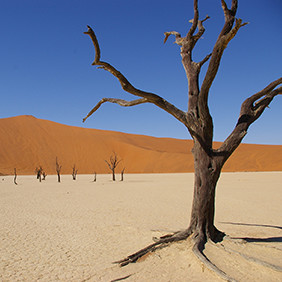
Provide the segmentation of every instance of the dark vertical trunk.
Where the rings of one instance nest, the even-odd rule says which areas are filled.
[[[124,179],[124,174],[125,168],[123,168],[121,172],[121,181],[125,180]]]
[[[196,236],[204,236],[204,240],[210,239],[216,242],[222,239],[224,235],[222,232],[218,231],[214,225],[215,207],[215,193],[217,181],[218,181],[221,169],[216,163],[213,157],[209,153],[205,151],[196,140],[193,150],[194,158],[195,173],[194,184],[194,192],[192,208],[191,217],[190,227],[195,235]]]
[[[112,169],[112,180],[115,181],[116,180],[115,177],[115,171],[116,170]]]
[[[59,184],[60,182],[60,175],[61,174],[57,173],[58,179]]]
[[[17,182],[16,181],[17,177],[16,168],[14,168],[14,184],[17,185]]]

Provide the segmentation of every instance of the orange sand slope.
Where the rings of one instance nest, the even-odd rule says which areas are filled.
[[[13,174],[14,168],[17,168],[17,174],[33,174],[36,167],[41,165],[48,174],[55,174],[55,160],[57,156],[62,168],[62,173],[71,173],[74,163],[80,174],[103,173],[110,172],[105,162],[114,150],[122,160],[118,168],[118,173],[124,166],[127,173],[160,173],[193,172],[193,158],[191,152],[193,144],[192,140],[183,140],[168,138],[159,138],[115,132],[69,126],[45,120],[38,119],[32,116],[18,116],[16,117],[0,119],[0,174]],[[282,171],[282,146],[241,144],[224,167],[224,171]]]

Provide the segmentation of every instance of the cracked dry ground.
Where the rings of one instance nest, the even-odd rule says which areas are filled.
[[[56,183],[56,176],[48,176],[45,182],[39,183],[34,176],[18,176],[18,186],[13,184],[13,177],[2,177],[0,185],[0,281],[109,281],[122,278],[127,281],[222,281],[219,277],[205,267],[197,260],[192,252],[192,242],[188,240],[174,244],[150,254],[136,263],[122,268],[112,263],[151,243],[151,239],[186,227],[189,217],[193,186],[193,174],[173,174],[149,175],[127,175],[124,182],[111,183],[109,175],[101,175],[94,184],[92,176],[80,175],[76,181],[72,181],[70,176],[62,176],[62,183]],[[282,173],[227,173],[222,176],[217,190],[216,225],[232,237],[247,238],[248,242],[243,244],[228,239],[217,245],[207,244],[204,253],[212,262],[237,281],[282,281],[282,272],[268,266],[275,265],[282,267],[281,187]],[[263,261],[267,264],[262,266],[258,261]]]

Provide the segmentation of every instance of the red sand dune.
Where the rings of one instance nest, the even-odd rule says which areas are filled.
[[[19,116],[15,117],[0,119],[0,174],[13,174],[14,168],[17,168],[17,174],[34,174],[35,168],[41,165],[48,174],[55,174],[55,160],[57,155],[63,174],[71,173],[74,163],[80,174],[105,173],[110,172],[105,161],[115,151],[122,160],[119,166],[118,171],[125,167],[127,173],[162,173],[193,172],[193,158],[191,152],[193,144],[192,140],[183,140],[168,138],[157,138],[148,136],[128,134],[117,132],[89,129],[64,125],[46,120],[38,119],[32,116]],[[224,167],[224,171],[282,171],[282,145],[263,145],[241,144]]]

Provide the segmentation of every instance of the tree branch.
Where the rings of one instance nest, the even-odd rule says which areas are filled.
[[[263,89],[250,97],[243,102],[242,106],[245,105],[247,106],[245,107],[250,107],[251,105],[255,103],[255,101],[256,101],[261,98],[267,94],[271,91],[275,89],[278,85],[282,84],[282,77],[272,82],[267,86]]]
[[[198,25],[199,14],[198,7],[198,1],[196,0],[194,0],[194,17],[192,21],[192,25],[189,31],[186,36],[187,39],[192,37]]]
[[[207,14],[206,18],[200,21],[198,21],[198,32],[194,37],[193,35],[194,41],[194,46],[196,43],[201,37],[204,34],[205,30],[205,29],[203,25],[203,22],[210,18]]]
[[[195,138],[199,140],[207,140],[204,135],[205,130],[203,129],[208,129],[208,135],[212,137],[212,121],[209,117],[206,125],[206,119],[203,118],[203,115],[198,116],[201,112],[199,102],[199,76],[202,65],[210,59],[211,54],[209,54],[201,61],[197,63],[193,61],[192,56],[192,52],[197,42],[201,37],[205,31],[203,24],[210,16],[206,16],[203,20],[199,20],[198,1],[194,0],[194,19],[188,21],[193,23],[186,36],[182,39],[179,33],[171,32],[165,33],[166,37],[165,42],[169,35],[173,34],[177,36],[176,41],[181,47],[182,63],[186,73],[188,81],[189,96],[188,103],[188,116],[190,121],[190,125],[188,128],[192,138]],[[211,146],[212,142],[209,142],[204,146],[207,147]],[[194,36],[194,34],[198,27],[198,31]]]
[[[86,32],[84,32],[84,34],[88,34],[90,37],[93,43],[95,50],[95,58],[92,64],[93,65],[95,65],[99,63],[100,59],[100,49],[97,38],[94,32],[91,27],[87,25],[88,29],[88,31]]]
[[[172,32],[166,32],[164,33],[165,37],[164,39],[164,43],[166,43],[167,40],[170,35],[175,35],[176,41],[175,39],[175,43],[181,46],[182,46],[183,39],[180,34],[181,33],[179,33],[175,31],[170,31]]]
[[[221,161],[224,163],[228,158],[235,150],[239,145],[246,134],[248,129],[251,124],[259,118],[264,111],[269,105],[275,96],[282,94],[282,86],[275,88],[282,84],[282,77],[271,83],[266,87],[262,90],[248,98],[242,103],[241,109],[237,124],[232,132],[223,143],[220,148],[214,151],[215,155],[221,156]]]
[[[109,167],[110,169],[111,171],[112,169],[112,168],[110,164],[106,159],[105,161]]]
[[[90,26],[86,26],[88,27],[88,31],[83,33],[89,35],[93,43],[95,48],[95,52],[96,52],[94,61],[91,65],[96,65],[100,68],[104,69],[109,72],[116,77],[119,81],[123,89],[127,92],[133,95],[144,98],[150,103],[154,104],[167,112],[172,115],[186,126],[188,126],[189,123],[187,119],[186,113],[176,107],[172,104],[167,101],[163,98],[155,94],[148,92],[143,91],[136,88],[130,83],[122,73],[117,70],[110,64],[106,62],[100,61],[100,49],[98,41],[96,36],[94,32]]]
[[[237,9],[237,0],[232,0],[232,5],[230,11],[227,7],[226,3],[222,0],[222,7],[224,12],[225,18],[225,23],[220,34],[219,35],[214,47],[207,71],[203,82],[201,87],[200,94],[203,98],[205,103],[207,103],[207,101],[209,90],[216,75],[217,74],[221,59],[224,51],[230,41],[236,34],[241,27],[248,23],[242,23],[242,19],[237,19],[234,27],[232,28],[234,22]]]
[[[211,53],[207,55],[203,60],[199,62],[200,67],[201,66],[206,62],[208,61],[212,54],[213,53]]]
[[[99,109],[102,104],[107,102],[119,104],[118,105],[125,107],[128,107],[137,105],[141,104],[146,103],[148,102],[146,98],[143,98],[131,101],[121,100],[123,99],[108,98],[104,98],[100,100],[96,105],[88,114],[84,119],[83,117],[83,122],[85,122],[88,117],[89,117],[95,112]]]
[[[255,114],[255,118],[257,119],[268,105],[269,105],[275,96],[279,94],[282,94],[282,87],[280,87],[272,91],[267,95],[257,102],[254,105],[253,109]]]

